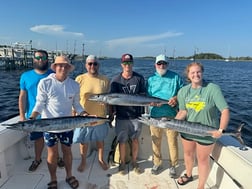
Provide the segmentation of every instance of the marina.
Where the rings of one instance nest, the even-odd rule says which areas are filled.
[[[252,58],[250,47],[251,33],[250,22],[252,1],[206,1],[202,4],[198,1],[98,1],[60,1],[43,1],[44,6],[35,2],[15,0],[1,2],[1,9],[2,27],[0,33],[0,81],[1,85],[0,96],[0,189],[56,189],[47,185],[52,180],[57,180],[57,189],[71,189],[71,185],[65,180],[72,175],[79,181],[79,189],[251,189],[252,159]],[[179,133],[178,138],[179,162],[175,167],[176,175],[171,177],[174,168],[170,163],[168,139],[163,135],[161,148],[162,152],[162,168],[160,173],[157,166],[157,172],[153,171],[153,157],[152,140],[156,138],[151,135],[149,124],[154,123],[156,127],[173,129],[181,133],[185,130],[194,134],[204,135],[208,128],[195,122],[189,123],[190,117],[182,122],[177,122],[171,118],[167,120],[142,120],[142,129],[139,139],[139,152],[137,156],[137,163],[144,172],[140,174],[133,167],[131,161],[126,166],[126,175],[120,174],[118,163],[111,163],[108,169],[101,163],[95,141],[90,143],[85,168],[80,166],[81,158],[79,144],[72,144],[72,174],[66,174],[66,167],[57,166],[57,178],[51,178],[48,169],[47,160],[49,152],[45,146],[38,169],[32,170],[40,160],[34,162],[35,166],[30,166],[34,160],[35,156],[34,150],[35,144],[30,140],[29,129],[15,130],[20,125],[19,108],[21,104],[18,99],[28,97],[20,95],[22,86],[21,75],[37,66],[34,59],[45,61],[45,55],[34,56],[34,52],[39,49],[48,50],[49,66],[53,63],[56,55],[67,55],[76,69],[68,75],[73,79],[89,70],[89,66],[97,66],[101,75],[107,76],[110,81],[122,71],[121,57],[125,52],[133,55],[134,61],[132,65],[134,71],[143,76],[146,83],[152,79],[156,69],[156,58],[160,53],[168,57],[167,65],[168,69],[179,74],[183,79],[185,85],[189,84],[187,76],[189,69],[185,70],[190,63],[195,62],[201,63],[205,68],[192,73],[193,83],[199,84],[201,72],[205,81],[219,86],[209,92],[215,95],[209,102],[213,100],[218,109],[229,108],[228,125],[224,129],[222,123],[219,128],[217,119],[220,118],[220,112],[216,113],[214,123],[209,125],[215,126],[219,133],[215,132],[216,136],[223,134],[217,141],[208,157],[210,161],[210,172],[207,176],[208,167],[200,166],[207,159],[203,154],[206,147],[201,150],[201,146],[197,145],[198,157],[194,162],[192,169],[187,172],[189,182],[184,185],[178,185],[181,176],[186,176],[185,164],[190,167],[188,158],[190,154],[188,148],[183,149],[182,140]],[[190,88],[182,98],[189,102],[191,95],[196,95],[197,102],[187,103],[187,107],[197,110],[209,110],[211,115],[213,109],[208,109],[208,103],[201,97],[206,94],[202,89],[196,90]],[[108,160],[115,137],[115,122],[109,123],[109,132],[105,139],[104,160]],[[48,123],[43,126],[52,127],[56,126],[60,130],[64,127],[75,128],[76,124],[68,118],[72,125],[65,120],[64,124],[59,123],[55,120],[42,120]],[[95,54],[99,58],[94,62],[85,65],[86,55]],[[153,89],[160,87],[159,91],[170,92],[170,88],[165,89],[163,83],[157,81],[154,85]],[[195,114],[194,121],[203,118],[208,122],[210,117],[203,117]],[[91,82],[87,84],[96,90],[97,82]],[[126,82],[126,89],[137,89]],[[63,156],[63,149],[59,149],[59,157]],[[180,108],[184,105],[179,97]],[[66,65],[57,65],[57,67],[66,68]],[[142,79],[141,88],[145,85]],[[158,111],[156,118],[161,116]],[[204,188],[199,182],[204,182]],[[33,80],[32,76],[27,80]],[[54,122],[51,126],[48,122]],[[43,127],[44,131],[49,128]],[[186,181],[184,177],[182,184]]]
[[[2,45],[0,45],[0,70],[14,70],[19,69],[19,70],[23,69],[32,68],[33,64],[33,58],[34,52],[38,49],[32,48],[32,44],[26,44],[16,43],[12,46]],[[48,51],[48,58],[50,62],[53,62],[55,56],[59,55],[64,54],[68,56],[70,60],[74,59],[77,55],[69,53],[63,51],[59,51],[55,50],[56,51]]]
[[[1,47],[0,50],[0,69],[11,70],[18,69],[22,69],[31,67],[33,63],[33,52],[32,50],[28,50],[21,48]]]

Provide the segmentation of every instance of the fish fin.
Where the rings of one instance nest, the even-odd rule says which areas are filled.
[[[241,145],[242,145],[239,149],[243,151],[248,150],[246,147],[246,146],[243,139],[242,139],[241,135],[241,131],[242,129],[245,125],[245,124],[243,121],[238,127],[236,130],[236,132],[234,132],[233,136],[238,140]]]

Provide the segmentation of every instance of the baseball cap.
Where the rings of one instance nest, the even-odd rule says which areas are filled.
[[[86,62],[90,61],[88,60],[93,60],[97,62],[98,59],[97,58],[95,55],[90,55],[86,58]]]
[[[121,60],[122,64],[124,62],[133,62],[133,56],[130,54],[123,54]]]
[[[167,57],[163,54],[161,54],[157,56],[156,59],[155,63],[158,63],[159,61],[163,61],[167,63],[168,63]]]

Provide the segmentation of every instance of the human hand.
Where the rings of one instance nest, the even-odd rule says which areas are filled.
[[[28,120],[24,117],[21,117],[20,115],[19,121],[25,121]]]
[[[172,97],[168,102],[168,105],[172,106],[170,107],[175,107],[177,104],[177,98],[176,97]]]
[[[222,135],[223,134],[221,130],[215,130],[213,131],[209,131],[209,132],[212,136],[214,138],[220,138]]]
[[[163,104],[162,103],[158,103],[152,102],[148,105],[152,106],[156,106],[159,107]]]

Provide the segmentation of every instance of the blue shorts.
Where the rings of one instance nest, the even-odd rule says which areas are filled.
[[[43,132],[31,132],[30,135],[30,140],[33,141],[38,139],[42,137],[43,137]]]
[[[115,121],[115,132],[117,136],[119,143],[125,143],[127,142],[129,137],[132,139],[135,139],[139,137],[141,133],[142,128],[142,124],[136,119],[129,119],[125,120],[117,119]]]
[[[74,130],[73,143],[87,143],[91,141],[104,141],[108,134],[108,124],[105,123],[97,126],[85,127],[77,128]]]
[[[73,139],[72,141],[73,137],[73,130],[69,131],[60,133],[56,133],[44,132],[44,138],[45,142],[48,147],[51,147],[58,143],[59,140],[60,142],[60,143],[65,145],[67,146],[71,146]]]

